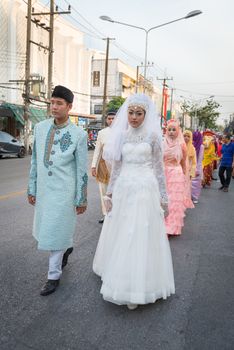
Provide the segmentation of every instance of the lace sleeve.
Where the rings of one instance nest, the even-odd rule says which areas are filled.
[[[117,178],[118,178],[119,175],[121,170],[122,161],[121,160],[119,161],[114,161],[111,168],[111,173],[110,180],[108,186],[106,195],[112,195],[114,186]]]
[[[161,204],[168,204],[168,198],[166,190],[165,175],[164,171],[163,156],[162,147],[161,147],[159,142],[155,136],[152,144],[153,150],[153,167],[155,175],[158,181],[160,194],[161,198]]]

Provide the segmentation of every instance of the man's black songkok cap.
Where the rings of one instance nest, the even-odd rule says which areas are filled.
[[[61,98],[65,100],[69,103],[73,103],[74,95],[72,92],[72,91],[65,87],[60,85],[59,85],[55,87],[52,93],[52,97],[54,97]]]

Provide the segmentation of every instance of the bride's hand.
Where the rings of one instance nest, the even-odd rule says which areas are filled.
[[[103,197],[104,203],[107,213],[109,213],[112,209],[112,198],[106,195],[106,196]]]
[[[168,204],[166,203],[162,204],[164,203],[161,203],[161,206],[164,212],[164,218],[166,218],[169,214]]]

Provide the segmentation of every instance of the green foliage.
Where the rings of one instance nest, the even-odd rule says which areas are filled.
[[[198,118],[200,126],[205,129],[217,129],[217,125],[216,123],[220,113],[217,110],[220,105],[215,101],[212,99],[207,99],[205,105],[201,106],[197,105],[196,103],[184,101],[181,107],[181,108],[185,114],[186,113],[192,118]]]
[[[229,134],[234,135],[234,114],[230,115],[229,123],[226,119],[226,121],[224,131],[226,133],[231,133]]]
[[[116,111],[121,107],[125,100],[126,99],[120,96],[117,96],[115,97],[111,100],[109,102],[107,105],[107,112],[111,111],[112,110],[116,110]]]

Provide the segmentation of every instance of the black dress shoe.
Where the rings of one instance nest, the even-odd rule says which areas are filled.
[[[223,190],[224,186],[220,186],[222,187],[219,187],[219,190]]]
[[[48,279],[44,286],[42,288],[40,294],[42,296],[46,296],[50,294],[54,293],[59,285],[59,281],[61,280],[57,279],[59,280],[52,280]]]
[[[219,179],[212,177],[211,178],[212,180],[217,181]]]
[[[104,217],[98,221],[100,224],[103,224],[105,217]]]
[[[64,254],[63,256],[62,265],[62,270],[67,264],[69,255],[73,252],[73,247],[69,248],[68,248]]]

